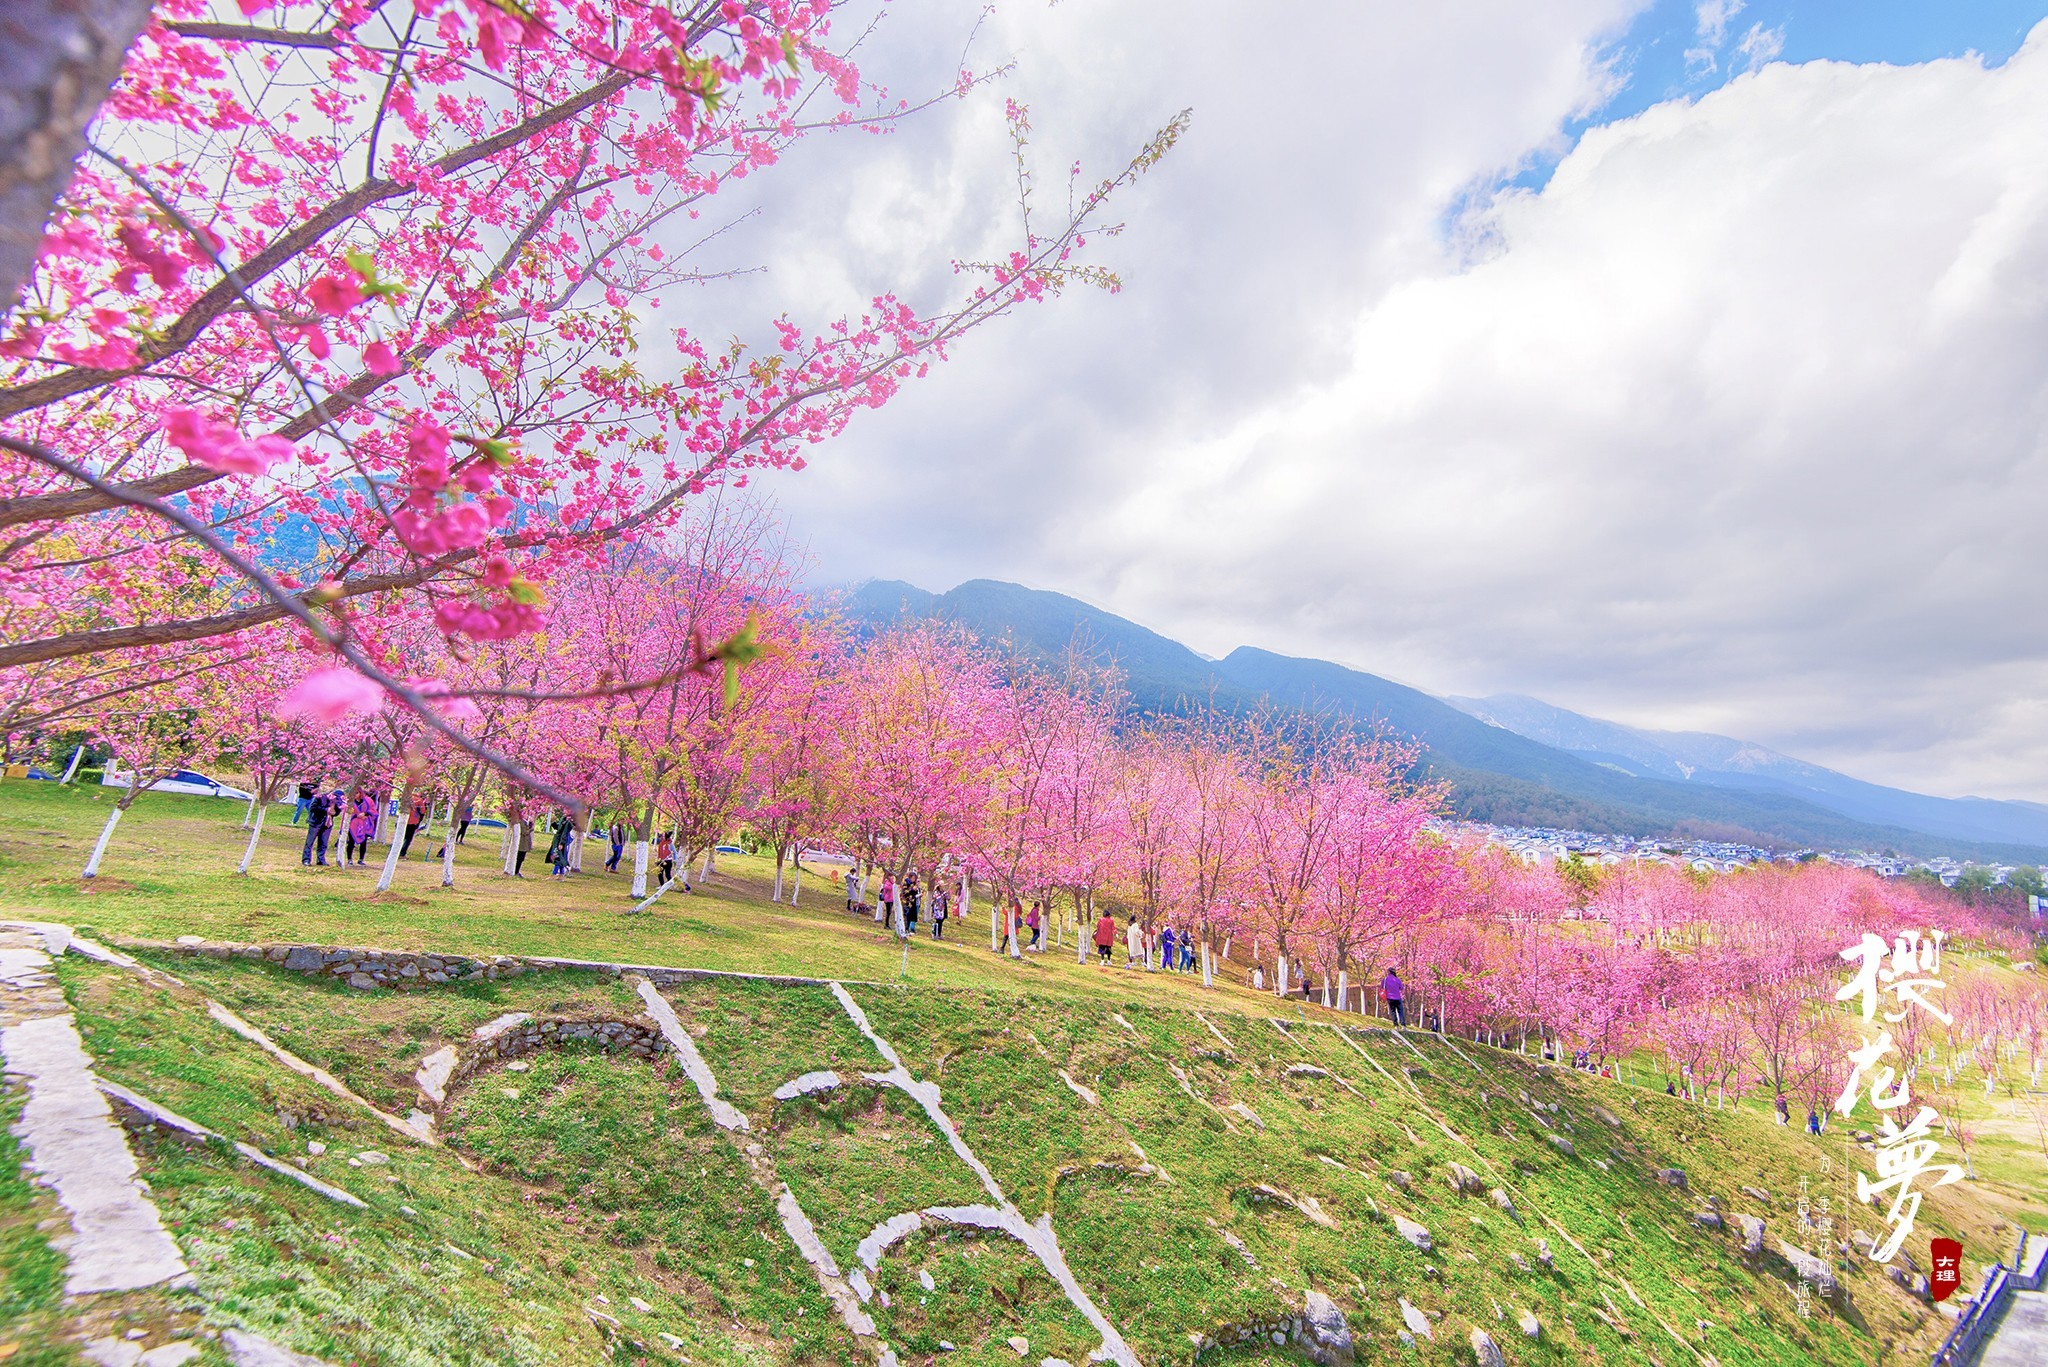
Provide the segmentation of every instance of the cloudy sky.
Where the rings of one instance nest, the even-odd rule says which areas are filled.
[[[1442,693],[1521,692],[1632,724],[1733,733],[1871,779],[1938,793],[2048,799],[2048,33],[2048,2],[1503,0],[1257,7],[1192,0],[1009,0],[978,26],[961,0],[907,0],[865,42],[866,69],[906,96],[943,86],[960,63],[1015,66],[994,93],[946,104],[895,135],[807,147],[744,247],[768,268],[720,300],[737,317],[768,302],[812,323],[885,287],[927,300],[956,285],[947,262],[996,250],[1016,232],[1001,99],[1030,104],[1041,208],[1058,209],[1066,164],[1108,171],[1180,108],[1195,111],[1187,139],[1117,207],[1129,229],[1100,252],[1127,280],[1121,295],[1076,294],[981,332],[935,375],[770,488],[828,584],[898,577],[935,589],[986,576],[1069,593],[1218,655],[1240,644],[1333,659]]]

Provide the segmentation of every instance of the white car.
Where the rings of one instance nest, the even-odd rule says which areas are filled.
[[[247,791],[224,785],[196,771],[180,770],[149,785],[147,791],[226,798],[247,801],[253,796]],[[116,771],[111,763],[102,774],[101,786],[127,788],[133,781],[133,773]]]

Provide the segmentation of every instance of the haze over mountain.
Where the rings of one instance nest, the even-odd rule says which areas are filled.
[[[1172,713],[1211,698],[1226,709],[1250,708],[1265,700],[1282,707],[1324,709],[1416,739],[1425,747],[1424,765],[1452,786],[1451,810],[1463,818],[1504,824],[1558,826],[1642,836],[1672,835],[1749,841],[1776,848],[1819,847],[2037,862],[2048,856],[2048,808],[2015,802],[1930,797],[1868,783],[1727,737],[1641,731],[1590,718],[1528,698],[1449,699],[1334,663],[1241,647],[1214,661],[1154,631],[1064,595],[991,580],[972,580],[940,595],[900,581],[875,580],[847,594],[848,615],[874,626],[914,617],[953,621],[980,637],[1050,658],[1076,642],[1122,671],[1135,708],[1142,714]]]

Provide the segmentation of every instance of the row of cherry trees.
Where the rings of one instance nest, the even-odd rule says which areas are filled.
[[[774,856],[773,896],[794,898],[802,852],[830,848],[900,878],[912,870],[1000,909],[1042,900],[1063,941],[1082,953],[1095,914],[1136,919],[1150,947],[1167,927],[1197,950],[1203,979],[1260,972],[1273,991],[1304,992],[1343,1010],[1379,1010],[1378,977],[1395,965],[1408,985],[1411,1018],[1458,1035],[1607,1062],[1650,1052],[1693,1095],[1762,1093],[1823,1111],[1839,1089],[1848,1018],[1826,1007],[1845,970],[1839,952],[1861,936],[1938,927],[1977,943],[1998,943],[1995,926],[1918,888],[1820,862],[1711,877],[1657,863],[1618,865],[1586,883],[1457,839],[1435,820],[1442,793],[1412,781],[1413,751],[1320,718],[1228,717],[1206,710],[1143,722],[1128,717],[1114,674],[1081,658],[1030,662],[928,622],[876,632],[846,626],[795,587],[768,517],[732,509],[556,578],[544,631],[461,650],[398,617],[364,628],[364,643],[467,729],[581,802],[566,815],[585,829],[620,821],[629,829],[633,898],[651,894],[651,842],[668,832],[684,868],[745,828]],[[384,786],[445,813],[473,803],[529,825],[554,808],[283,633],[230,665],[107,702],[100,728],[127,766],[151,773],[209,754],[229,757],[268,799],[302,777]],[[1904,1049],[2003,1062],[2011,1077],[2034,1070],[2044,1042],[2040,992],[1966,977],[1955,992],[1956,1025],[1940,1039],[1901,1039]],[[757,659],[706,662],[704,639],[750,641]]]

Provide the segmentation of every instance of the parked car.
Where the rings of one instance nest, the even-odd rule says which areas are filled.
[[[189,770],[180,770],[149,785],[148,791],[225,798],[247,801],[253,796],[249,792],[223,784],[203,774]],[[102,786],[125,788],[133,781],[133,773],[118,771],[110,764],[100,777]]]

